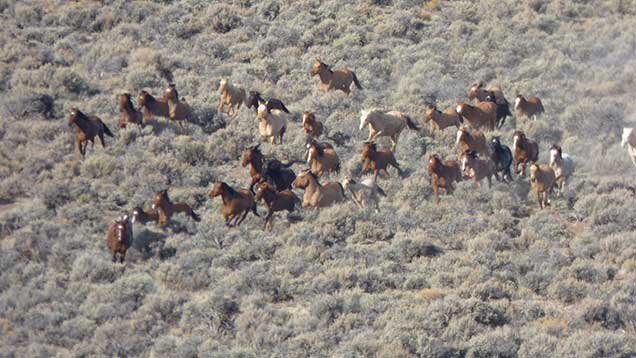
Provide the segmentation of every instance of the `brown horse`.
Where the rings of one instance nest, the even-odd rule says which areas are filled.
[[[260,149],[260,144],[246,148],[243,152],[241,164],[244,167],[250,165],[250,174],[251,178],[250,191],[252,191],[255,184],[263,182],[269,182],[274,184],[278,191],[292,188],[291,184],[296,177],[294,171],[289,168],[297,161],[293,161],[285,164],[276,159],[266,161]]]
[[[513,165],[515,173],[524,176],[527,163],[536,163],[539,155],[539,147],[537,142],[527,138],[523,131],[515,131],[513,134],[513,146],[512,150],[514,158],[514,163]]]
[[[167,99],[163,98],[156,98],[150,95],[147,91],[143,90],[138,93],[138,103],[139,107],[143,109],[142,113],[143,113],[144,122],[148,122],[153,116],[168,118],[170,117],[170,112]]]
[[[183,122],[191,119],[192,113],[191,107],[183,100],[179,100],[178,93],[174,84],[170,84],[165,91],[164,96],[168,103],[169,111],[169,119],[173,121],[177,121],[182,128],[183,126]]]
[[[336,152],[333,148],[324,148],[315,141],[310,141],[307,145],[306,149],[307,153],[307,164],[314,174],[320,177],[324,172],[339,172],[340,168],[340,160]]]
[[[291,190],[277,191],[273,186],[266,182],[259,185],[256,191],[255,200],[258,201],[264,201],[268,209],[267,215],[264,219],[264,230],[269,226],[270,231],[273,225],[273,216],[276,211],[281,211],[286,210],[289,212],[294,212],[296,204],[301,204],[300,200]]]
[[[107,245],[111,252],[112,256],[112,261],[116,263],[116,256],[118,252],[120,256],[120,263],[124,262],[127,249],[132,245],[133,237],[133,233],[132,224],[127,215],[120,217],[113,223],[109,227],[107,235]]]
[[[431,183],[437,203],[439,203],[439,187],[446,189],[447,194],[452,195],[454,189],[453,182],[457,182],[461,181],[462,177],[460,166],[455,160],[448,160],[442,161],[438,154],[434,154],[429,157],[428,170],[431,177]]]
[[[425,121],[430,122],[430,127],[431,135],[433,135],[436,130],[442,131],[446,128],[453,126],[459,128],[461,124],[462,119],[460,115],[452,108],[447,109],[443,112],[439,111],[435,105],[430,105],[426,107],[425,116]]]
[[[316,59],[311,69],[310,73],[312,77],[318,75],[320,80],[320,90],[324,92],[331,90],[342,90],[347,96],[350,92],[352,81],[358,89],[362,90],[362,87],[357,78],[354,72],[347,68],[341,68],[333,70],[319,59]]]
[[[143,120],[143,115],[140,110],[135,109],[132,103],[131,99],[131,95],[128,93],[124,93],[120,95],[119,94],[118,105],[120,112],[120,116],[118,124],[119,128],[126,128],[128,123],[132,123],[137,124],[142,129],[144,125]]]
[[[258,217],[260,217],[257,211],[254,196],[248,189],[234,189],[224,182],[215,182],[209,194],[210,199],[221,195],[222,201],[222,214],[225,219],[225,223],[228,227],[240,225],[247,215],[250,210]],[[235,222],[232,224],[232,219]]]
[[[168,195],[168,190],[164,189],[155,193],[153,201],[152,209],[158,211],[159,217],[159,225],[164,228],[168,223],[171,217],[176,213],[184,212],[191,217],[194,221],[199,222],[200,218],[188,204],[183,202],[172,203]]]
[[[88,116],[84,114],[75,107],[71,107],[70,114],[67,124],[76,126],[76,141],[79,152],[83,157],[85,155],[87,146],[89,140],[91,143],[94,149],[94,141],[96,136],[98,136],[103,147],[107,147],[104,140],[104,134],[114,138],[112,133],[100,118],[96,116]]]
[[[519,94],[515,100],[515,104],[514,106],[517,116],[517,117],[521,117],[532,118],[536,120],[538,116],[544,113],[545,111],[544,107],[540,98],[534,96],[530,96],[526,99],[523,95]]]
[[[537,197],[541,209],[542,209],[550,205],[549,196],[554,187],[556,178],[553,168],[548,165],[542,165],[532,164],[530,167],[530,176],[531,186]]]
[[[456,111],[468,124],[476,129],[479,129],[483,127],[488,130],[494,130],[497,122],[497,106],[494,102],[485,101],[483,102],[478,102],[475,106],[462,102],[457,104]]]
[[[302,207],[313,207],[315,208],[332,206],[335,203],[345,200],[345,195],[343,186],[337,182],[328,182],[321,185],[318,180],[317,176],[308,169],[306,169],[297,176],[293,183],[293,187],[304,189],[303,202]]]
[[[231,83],[228,78],[223,78],[220,82],[219,88],[219,92],[221,96],[217,110],[219,117],[223,113],[223,109],[226,105],[228,108],[228,115],[233,118],[239,115],[237,111],[240,107],[246,100],[246,94],[244,89],[236,86]]]
[[[399,175],[403,177],[403,173],[394,155],[390,150],[384,149],[378,150],[375,143],[369,142],[363,143],[361,154],[364,160],[363,168],[360,173],[361,176],[368,171],[373,171],[375,180],[381,170],[388,176],[389,176],[387,169],[389,164],[397,169]]]
[[[492,178],[496,172],[495,163],[490,158],[482,159],[479,158],[477,152],[473,150],[468,149],[460,156],[461,167],[462,173],[469,178],[473,179],[479,189],[481,186],[480,181],[485,178],[487,179],[489,188],[492,186]]]
[[[477,130],[470,131],[465,127],[462,126],[457,130],[456,145],[458,149],[458,156],[460,156],[468,149],[474,150],[484,157],[488,157],[490,154],[490,150],[487,144],[486,137],[481,131]]]
[[[318,139],[322,135],[324,128],[322,122],[316,119],[315,115],[311,112],[305,111],[303,113],[302,122],[305,133],[314,138]]]

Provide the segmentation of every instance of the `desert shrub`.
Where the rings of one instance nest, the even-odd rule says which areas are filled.
[[[517,353],[519,349],[519,338],[509,329],[500,329],[472,338],[468,343],[468,348],[466,352],[466,357],[476,358],[479,357],[495,357],[502,358],[511,357],[509,358],[517,357]]]

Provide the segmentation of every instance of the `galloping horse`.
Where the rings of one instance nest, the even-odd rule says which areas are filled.
[[[361,113],[359,130],[362,130],[365,126],[369,126],[369,135],[366,141],[370,142],[379,137],[385,136],[390,137],[392,144],[391,151],[395,152],[400,133],[407,127],[412,130],[417,130],[419,129],[410,117],[405,113],[397,111],[382,112],[377,110],[362,110]]]
[[[164,228],[168,223],[171,217],[176,213],[184,212],[192,218],[196,222],[200,221],[200,218],[188,204],[183,202],[172,203],[168,195],[168,190],[165,189],[155,193],[152,208],[158,212],[159,216],[159,225]]]
[[[257,212],[254,196],[248,189],[234,189],[224,182],[215,182],[208,196],[212,199],[220,195],[222,199],[222,213],[225,219],[225,223],[228,227],[240,225],[247,215],[250,210],[258,217],[261,217]],[[231,223],[233,219],[235,223]]]
[[[103,147],[106,147],[104,139],[104,134],[114,138],[112,133],[100,118],[96,116],[88,116],[84,114],[75,107],[71,107],[70,114],[67,124],[76,126],[76,141],[79,152],[84,157],[89,140],[94,148],[94,142],[95,136],[98,136]]]
[[[316,59],[311,69],[310,73],[312,77],[318,75],[320,79],[320,90],[324,92],[331,90],[342,90],[347,96],[350,92],[351,83],[353,82],[358,89],[362,90],[362,87],[353,71],[347,68],[340,68],[332,71],[330,67],[319,59]]]
[[[119,122],[118,124],[119,128],[126,128],[128,123],[132,123],[137,124],[141,129],[144,125],[142,112],[134,108],[131,99],[131,95],[128,93],[124,93],[120,95],[119,94],[118,105],[121,114],[120,115]]]

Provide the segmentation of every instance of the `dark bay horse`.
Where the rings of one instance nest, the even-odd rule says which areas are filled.
[[[76,129],[76,141],[79,152],[84,157],[89,140],[94,148],[94,141],[96,136],[98,136],[103,147],[107,147],[104,140],[104,134],[114,138],[112,133],[100,118],[96,116],[87,116],[75,107],[71,107],[70,114],[68,121],[68,125],[75,125]]]

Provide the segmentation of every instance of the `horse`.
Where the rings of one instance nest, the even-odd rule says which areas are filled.
[[[497,103],[496,98],[495,92],[490,91],[488,95],[486,96],[485,101],[495,103],[496,105],[496,128],[499,129],[503,126],[507,117],[513,115],[510,111],[509,105],[508,101],[504,98],[502,103]]]
[[[246,101],[246,93],[244,89],[236,86],[230,83],[229,79],[223,78],[220,82],[219,89],[219,93],[221,93],[221,96],[217,111],[220,117],[223,112],[223,108],[228,105],[228,114],[233,118],[237,116],[238,114],[237,110],[240,108],[241,104]]]
[[[230,227],[240,225],[246,217],[250,209],[256,217],[260,217],[257,211],[256,204],[254,200],[254,196],[248,189],[234,189],[224,182],[218,181],[213,184],[208,196],[212,199],[220,195],[222,199],[222,205],[221,212],[224,217],[226,226]],[[232,219],[235,222],[232,224]]]
[[[68,121],[69,126],[75,125],[76,129],[76,141],[79,152],[82,157],[85,156],[87,144],[89,140],[91,143],[93,149],[94,147],[95,137],[98,136],[103,147],[107,147],[104,140],[104,134],[114,138],[113,134],[98,116],[87,116],[74,106],[70,110],[70,115]]]
[[[128,249],[132,244],[133,238],[133,227],[127,214],[118,218],[109,227],[107,234],[107,245],[112,255],[112,261],[116,263],[116,256],[119,252],[120,259],[120,263],[124,263],[126,253]]]
[[[264,104],[269,112],[274,109],[280,110],[286,113],[290,114],[290,112],[281,100],[274,98],[270,98],[269,100],[265,100],[258,91],[249,91],[249,97],[245,100],[245,104],[247,108],[253,108],[256,113],[259,105]]]
[[[120,112],[120,116],[118,124],[119,128],[126,128],[128,123],[133,123],[138,125],[140,129],[143,128],[144,125],[142,112],[134,108],[131,99],[131,95],[128,93],[124,93],[118,96],[118,105]]]
[[[366,171],[373,171],[375,180],[381,170],[388,176],[389,176],[387,169],[389,164],[395,168],[400,176],[404,174],[399,165],[394,155],[391,151],[384,149],[378,150],[376,144],[371,142],[364,142],[362,148],[361,153],[364,160],[363,167],[360,173],[361,177]]]
[[[321,121],[317,120],[314,114],[310,112],[306,111],[303,113],[302,122],[304,131],[310,136],[317,139],[323,134],[324,127]]]
[[[160,227],[165,227],[168,223],[171,217],[176,213],[183,212],[190,216],[195,222],[199,222],[200,218],[188,204],[183,202],[172,203],[168,195],[168,188],[155,193],[153,201],[152,208],[158,212],[159,218],[159,223]]]
[[[560,197],[565,189],[567,179],[572,176],[575,170],[575,164],[573,159],[569,155],[562,152],[562,148],[554,143],[550,149],[550,159],[549,164],[554,171],[556,177],[555,182],[556,188],[558,189],[557,196]]]
[[[302,208],[311,207],[317,208],[330,206],[345,199],[344,189],[340,183],[336,182],[328,182],[321,185],[318,180],[317,176],[308,169],[306,169],[298,175],[292,184],[296,188],[304,189],[303,201]]]
[[[502,181],[507,182],[506,178],[512,182],[511,167],[513,160],[512,152],[508,146],[501,144],[500,139],[497,135],[491,139],[491,151],[490,158],[495,164],[495,178],[500,182],[499,174],[497,173],[502,172]]]
[[[523,95],[519,94],[515,100],[515,105],[514,107],[518,117],[526,117],[529,119],[531,116],[535,121],[538,116],[545,112],[545,110],[540,99],[534,96],[530,96],[526,100]]]
[[[296,177],[295,173],[288,167],[291,167],[295,161],[290,162],[285,164],[275,159],[270,160],[266,162],[264,157],[260,149],[260,145],[255,145],[244,149],[241,164],[244,167],[250,165],[250,176],[251,178],[250,191],[252,191],[255,184],[265,181],[273,183],[279,191],[292,188],[291,184]]]
[[[459,164],[454,160],[446,160],[442,161],[438,154],[434,154],[429,157],[428,168],[429,173],[431,176],[431,185],[438,204],[440,202],[439,195],[439,189],[440,187],[445,189],[447,194],[451,196],[454,191],[453,182],[458,182],[462,180],[462,175]]]
[[[461,124],[462,120],[461,116],[456,113],[454,109],[450,108],[442,112],[437,109],[435,105],[430,105],[426,107],[425,116],[425,121],[430,123],[430,127],[431,135],[433,135],[436,130],[442,131],[446,128],[453,126],[459,128]]]
[[[515,131],[513,134],[513,146],[512,150],[514,154],[514,166],[515,172],[521,176],[525,176],[525,171],[527,163],[536,163],[539,155],[539,147],[536,141],[528,139],[523,131]],[[520,165],[522,169],[519,169]]]
[[[549,165],[542,165],[532,164],[530,167],[530,176],[531,186],[537,197],[541,209],[550,205],[549,200],[549,195],[553,189],[556,178],[554,171]]]
[[[378,186],[374,178],[367,178],[358,183],[353,178],[346,176],[342,184],[343,188],[351,192],[354,203],[360,208],[366,208],[373,204],[376,212],[379,212],[379,196],[387,197],[383,189]]]
[[[277,191],[271,184],[264,182],[259,185],[256,191],[255,198],[256,201],[264,201],[268,210],[267,214],[264,219],[264,228],[265,230],[268,226],[271,231],[273,224],[273,216],[276,211],[281,211],[286,210],[289,212],[294,212],[296,204],[301,204],[300,199],[290,190]]]
[[[169,84],[164,94],[165,98],[168,102],[169,112],[169,119],[173,121],[177,121],[183,129],[183,121],[189,120],[192,116],[192,112],[191,108],[184,100],[180,100],[174,84]]]
[[[508,102],[505,97],[502,90],[501,86],[497,85],[490,85],[486,88],[484,88],[483,82],[479,81],[480,82],[473,83],[469,89],[468,94],[468,98],[471,100],[475,100],[479,102],[487,101],[487,97],[492,94],[495,99],[495,103],[500,104],[504,104],[508,105]]]
[[[395,111],[383,112],[376,110],[362,110],[361,113],[359,130],[363,130],[366,125],[369,129],[369,135],[366,141],[370,142],[375,139],[384,136],[390,137],[392,144],[391,151],[395,152],[400,133],[407,127],[412,130],[417,130],[419,129],[410,117],[403,112]]]
[[[458,156],[460,156],[468,149],[474,150],[483,156],[487,158],[490,154],[490,149],[487,144],[485,135],[479,130],[475,130],[469,131],[466,127],[462,126],[458,130],[455,144],[458,149]]]
[[[480,159],[476,151],[472,150],[466,150],[460,158],[462,173],[468,177],[473,179],[479,189],[481,186],[480,181],[485,178],[487,179],[489,188],[492,186],[492,177],[495,173],[495,163],[488,158],[486,159]]]
[[[159,215],[156,210],[151,208],[144,209],[138,206],[133,208],[132,213],[132,223],[140,222],[143,226],[144,225],[149,222],[159,222]]]
[[[636,166],[636,133],[633,127],[624,127],[622,134],[621,147],[627,148],[628,154],[633,164]]]
[[[287,120],[288,116],[285,112],[275,109],[268,111],[265,105],[261,104],[258,108],[259,128],[259,132],[262,137],[270,138],[272,144],[276,144],[276,138],[279,137],[279,144],[283,144],[283,137],[285,133],[287,125]]]
[[[340,161],[336,151],[332,148],[322,148],[317,142],[313,141],[307,144],[307,164],[312,171],[314,173],[319,177],[326,172],[339,172],[340,168]]]
[[[156,98],[150,95],[147,91],[143,90],[138,93],[138,103],[139,107],[143,109],[143,118],[146,123],[154,116],[169,118],[170,116],[170,112],[168,103],[167,99],[163,98]]]
[[[483,127],[488,130],[494,130],[496,125],[497,120],[496,116],[497,112],[497,105],[494,103],[486,101],[482,102],[478,102],[475,106],[460,101],[457,105],[456,111],[463,119],[467,123],[475,129],[479,129]]]
[[[322,92],[326,92],[330,90],[342,90],[346,95],[350,94],[352,81],[357,88],[361,90],[363,89],[354,72],[347,68],[341,68],[333,70],[319,59],[315,59],[315,60],[310,71],[312,77],[318,75],[320,80],[320,86],[319,88]]]

